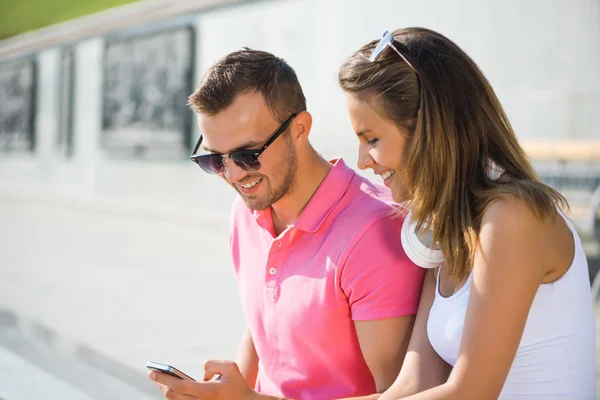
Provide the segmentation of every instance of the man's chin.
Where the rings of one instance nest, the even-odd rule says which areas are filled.
[[[272,205],[268,202],[263,200],[262,201],[253,196],[251,197],[247,197],[241,194],[240,195],[248,208],[255,211],[262,211],[270,207]]]

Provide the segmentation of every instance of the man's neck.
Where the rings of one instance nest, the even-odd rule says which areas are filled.
[[[327,175],[333,165],[315,152],[308,156],[306,160],[299,160],[299,166],[296,176],[296,183],[292,191],[285,196],[276,203],[272,205],[272,216],[274,229],[277,236],[296,221],[318,188]],[[307,166],[301,170],[300,165]]]

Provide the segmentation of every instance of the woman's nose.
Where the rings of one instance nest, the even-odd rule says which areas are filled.
[[[359,154],[358,161],[357,165],[359,169],[364,170],[370,167],[374,164],[374,161],[372,157],[369,152],[365,149],[359,148]]]

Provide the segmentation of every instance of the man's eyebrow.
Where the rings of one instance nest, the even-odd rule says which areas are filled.
[[[204,150],[211,153],[216,154],[230,154],[237,151],[246,150],[249,148],[257,146],[263,143],[264,142],[254,141],[250,141],[229,151],[230,152],[222,153],[218,152],[211,149],[203,145],[200,147]]]
[[[359,137],[367,133],[371,132],[371,130],[370,129],[367,129],[360,131],[355,134]]]

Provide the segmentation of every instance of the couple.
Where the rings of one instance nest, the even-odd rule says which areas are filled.
[[[416,399],[595,399],[594,343],[595,327],[585,254],[575,228],[560,210],[568,205],[560,194],[540,182],[516,138],[494,92],[474,62],[448,38],[427,29],[411,28],[384,34],[381,40],[371,41],[348,58],[339,72],[339,82],[346,95],[349,115],[359,143],[359,169],[372,169],[388,188],[359,176],[341,160],[324,160],[308,141],[312,121],[294,70],[281,59],[263,51],[243,50],[227,55],[212,66],[189,99],[202,133],[192,158],[207,173],[218,175],[240,193],[232,212],[230,239],[236,277],[248,326],[240,345],[236,362],[206,361],[204,382],[183,381],[154,371],[149,373],[168,399]]]

